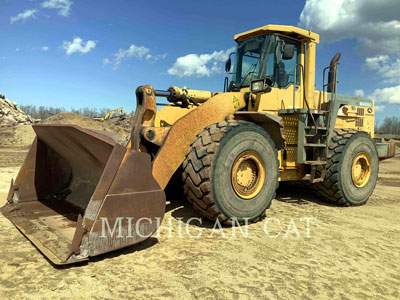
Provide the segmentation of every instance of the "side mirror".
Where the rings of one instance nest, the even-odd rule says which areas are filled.
[[[273,84],[271,78],[267,77],[263,79],[261,79],[253,80],[250,85],[250,92],[252,93],[269,92],[271,91],[271,87]]]
[[[295,45],[289,44],[285,44],[282,49],[282,54],[283,52],[282,59],[285,60],[289,60],[293,58],[295,50]]]
[[[231,68],[231,60],[230,55],[225,64],[225,70],[228,74]]]

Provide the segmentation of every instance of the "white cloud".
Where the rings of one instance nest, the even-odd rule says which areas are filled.
[[[400,104],[400,84],[396,86],[383,88],[381,89],[376,89],[369,97],[379,102],[390,103],[396,104]]]
[[[307,0],[300,16],[299,26],[306,29],[310,29],[321,34],[321,39],[327,41],[331,42],[346,38],[355,38],[358,43],[358,48],[367,55],[371,55],[397,53],[400,48],[400,6],[398,0],[338,0],[334,1],[330,0]]]
[[[383,82],[386,83],[400,83],[400,58],[395,59],[391,58],[387,55],[379,55],[381,56],[369,57],[366,58],[364,66],[366,69],[376,71],[377,74],[384,79]]]
[[[363,90],[361,88],[360,90],[356,89],[354,91],[354,95],[357,97],[364,97],[364,95],[365,95]]]
[[[73,3],[71,0],[47,0],[43,2],[42,3],[42,7],[46,8],[57,9],[58,9],[58,15],[65,16],[65,17],[69,15],[70,13],[71,7]]]
[[[142,46],[137,46],[133,44],[126,50],[122,49],[118,49],[120,50],[115,54],[115,63],[116,65],[120,65],[122,61],[126,59],[131,57],[135,57],[139,59],[141,59],[149,53],[151,51],[147,48]]]
[[[19,46],[18,49],[17,47],[15,51],[17,52],[21,51],[20,50]]]
[[[223,62],[225,62],[228,57],[229,53],[233,52],[235,48],[233,47],[227,50],[215,51],[210,54],[190,54],[178,58],[171,68],[168,69],[168,74],[173,75],[180,77],[197,76],[197,77],[208,76],[215,73],[221,73],[223,69]]]
[[[387,87],[375,90],[369,97],[379,102],[394,103],[400,104],[400,84],[400,64],[400,58],[392,58],[387,55],[380,55],[373,57],[366,57],[364,67],[368,70],[375,71],[377,75],[381,78],[380,82],[388,84],[395,84],[395,86]]]
[[[87,53],[89,52],[96,47],[96,41],[90,40],[89,40],[85,43],[82,38],[78,37],[75,37],[72,42],[68,42],[64,41],[62,47],[66,52],[67,55],[71,55],[73,53],[78,52],[83,53]]]
[[[29,9],[31,10],[26,10],[23,12],[18,14],[18,15],[10,17],[10,23],[12,24],[20,20],[25,21],[29,18],[33,17],[34,18],[37,11],[36,9]]]
[[[111,60],[108,58],[104,58],[103,60],[103,64],[107,65],[112,64],[114,65],[114,69],[118,68],[118,67],[122,62],[123,61],[130,58],[136,58],[140,60],[144,58],[146,60],[152,63],[153,63],[161,59],[165,59],[167,55],[168,54],[163,54],[155,55],[151,54],[149,49],[143,46],[137,46],[133,44],[132,43],[128,49],[119,49],[117,53],[114,54],[114,58],[115,59]]]
[[[387,55],[377,55],[379,56],[371,57],[367,57],[365,61],[365,66],[369,69],[373,70],[377,70],[380,69],[382,64],[386,64],[388,62],[389,58],[389,56]]]
[[[155,55],[149,54],[145,55],[147,56],[144,58],[152,63],[154,63],[161,59],[165,59],[167,56],[167,54],[165,53],[163,54]]]
[[[380,112],[384,111],[385,107],[384,105],[376,105],[375,107],[375,111],[378,112]]]
[[[41,49],[43,51],[48,51],[49,47],[47,46],[42,46]]]

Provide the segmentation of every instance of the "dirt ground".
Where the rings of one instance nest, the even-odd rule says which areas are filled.
[[[0,215],[0,299],[105,299],[122,298],[147,299],[400,299],[400,293],[400,202],[400,157],[381,162],[378,185],[367,205],[351,208],[331,206],[319,201],[306,183],[282,183],[265,221],[249,225],[247,238],[236,229],[236,236],[232,236],[232,229],[228,227],[222,231],[212,229],[213,224],[204,220],[201,224],[195,222],[188,224],[189,217],[198,217],[185,202],[170,198],[160,234],[138,245],[93,259],[88,263],[70,267],[57,268],[51,265],[36,249],[7,219]],[[4,205],[11,178],[16,176],[33,134],[30,126],[22,126],[0,131],[0,206]],[[202,237],[191,237],[186,231],[186,225],[190,234],[195,235],[202,229]],[[305,218],[309,218],[309,227]]]

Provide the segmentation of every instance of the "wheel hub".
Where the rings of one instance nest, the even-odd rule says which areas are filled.
[[[361,188],[365,186],[367,184],[371,174],[371,159],[369,155],[365,152],[361,152],[354,158],[352,166],[352,178],[353,184],[357,187]]]
[[[250,150],[242,153],[237,157],[233,165],[232,172],[232,185],[236,194],[240,197],[244,199],[250,199],[255,197],[260,191],[263,185],[265,178],[265,169],[263,160],[257,152]]]

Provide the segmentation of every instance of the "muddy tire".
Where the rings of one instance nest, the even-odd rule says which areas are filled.
[[[318,195],[323,199],[329,202],[345,206],[351,206],[362,205],[366,203],[375,188],[377,180],[379,168],[379,161],[376,147],[372,139],[367,133],[350,129],[341,129],[335,131],[329,145],[327,169],[324,181],[313,185]]]
[[[279,164],[274,143],[267,132],[261,127],[250,122],[231,120],[210,125],[197,135],[190,148],[183,163],[183,173],[184,191],[186,198],[201,215],[213,221],[218,220],[222,223],[231,224],[233,220],[240,223],[249,222],[255,222],[265,217],[265,211],[271,204],[278,186]]]

